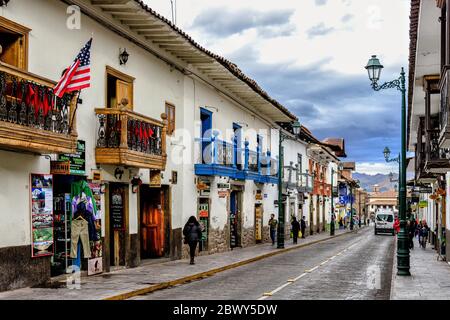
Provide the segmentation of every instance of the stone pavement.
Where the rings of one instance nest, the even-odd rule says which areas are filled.
[[[287,240],[283,251],[270,244],[262,244],[245,248],[239,248],[228,252],[197,257],[195,265],[189,265],[189,260],[178,260],[155,264],[146,265],[130,269],[126,269],[94,276],[81,278],[80,289],[70,289],[64,284],[58,288],[26,288],[4,292],[0,292],[0,299],[13,300],[88,300],[111,299],[123,299],[194,280],[200,279],[225,270],[252,262],[257,260],[300,247],[333,238],[327,233],[323,232],[298,241],[298,245],[292,245],[292,240]],[[350,232],[347,230],[336,230],[336,236],[341,236]]]
[[[410,267],[411,277],[400,276],[396,276],[397,266],[396,256],[393,269],[393,278],[391,292],[391,300],[450,300],[450,265],[446,262],[441,260],[437,260],[437,253],[428,242],[426,249],[420,248],[416,237],[414,247],[410,252]]]

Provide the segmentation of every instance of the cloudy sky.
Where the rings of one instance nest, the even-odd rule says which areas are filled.
[[[176,0],[176,23],[202,45],[234,62],[248,75],[254,79],[273,97],[293,111],[308,128],[320,139],[328,137],[345,137],[348,160],[357,162],[357,171],[371,174],[386,173],[396,170],[396,165],[384,163],[382,151],[387,144],[394,152],[398,152],[400,145],[400,93],[395,90],[374,93],[370,87],[366,72],[363,68],[372,54],[377,54],[385,67],[381,79],[386,81],[397,78],[402,65],[407,69],[408,59],[409,0],[276,0]],[[144,0],[154,9],[168,18],[172,17],[170,0]]]

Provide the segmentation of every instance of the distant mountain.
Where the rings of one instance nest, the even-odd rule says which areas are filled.
[[[390,182],[390,178],[389,175],[379,174],[374,175],[370,175],[362,173],[357,173],[353,173],[353,179],[360,181],[360,186],[364,189],[369,192],[373,191],[373,187],[375,184],[379,185],[381,191],[386,191],[393,190],[398,184],[398,182]],[[399,175],[394,173],[392,179],[397,180]]]

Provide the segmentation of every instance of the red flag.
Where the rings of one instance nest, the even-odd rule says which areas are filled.
[[[47,116],[48,112],[50,111],[51,107],[49,104],[49,101],[48,97],[49,95],[47,91],[45,89],[44,96],[44,100],[43,104],[44,108],[44,116]]]
[[[148,131],[149,133],[149,137],[152,137],[154,133],[154,132],[150,126]]]
[[[26,98],[26,104],[29,105],[30,105],[31,101],[35,100],[34,99],[35,91],[34,93],[33,86],[30,84],[28,84],[28,88]]]

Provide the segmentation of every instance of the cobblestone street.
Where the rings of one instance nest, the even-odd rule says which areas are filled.
[[[295,250],[234,269],[223,272],[212,277],[184,285],[133,298],[138,300],[147,299],[190,299],[201,300],[220,299],[231,300],[254,299],[354,299],[389,299],[391,282],[394,244],[394,237],[386,235],[374,236],[372,227],[360,230],[355,234],[349,234],[331,240]]]

